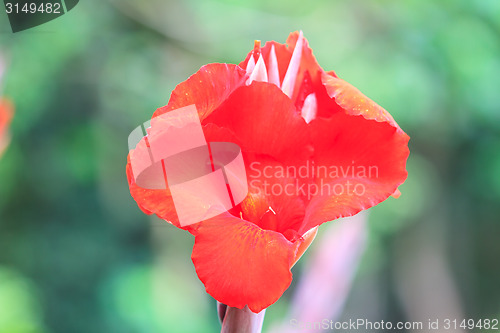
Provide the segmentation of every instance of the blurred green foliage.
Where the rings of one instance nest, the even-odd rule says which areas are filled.
[[[389,200],[371,210],[369,246],[345,311],[356,317],[370,316],[371,307],[377,307],[377,319],[407,320],[412,314],[400,307],[406,301],[400,287],[420,280],[421,270],[408,281],[399,271],[411,268],[417,252],[427,247],[440,249],[466,315],[474,318],[497,317],[500,313],[499,219],[500,207],[500,0],[393,1],[316,1],[312,2],[203,0],[178,1],[88,0],[57,20],[24,32],[11,34],[6,15],[0,12],[0,54],[8,68],[2,80],[3,94],[12,100],[16,108],[10,147],[0,161],[0,333],[49,332],[215,332],[219,329],[213,300],[206,296],[190,262],[192,237],[140,212],[129,194],[125,174],[128,133],[168,102],[170,91],[207,62],[240,62],[253,45],[253,39],[285,41],[289,32],[302,28],[322,68],[335,71],[390,112],[411,138],[408,181],[401,187],[402,198]],[[281,319],[297,280],[290,289],[268,312],[265,325]],[[294,268],[294,275],[300,279],[302,264]]]

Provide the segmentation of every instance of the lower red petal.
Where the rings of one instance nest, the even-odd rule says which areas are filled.
[[[303,239],[293,243],[285,239],[283,235],[274,231],[264,230],[253,224],[227,214],[199,223],[197,231],[192,231],[195,236],[195,244],[193,249],[192,258],[197,273],[200,279],[204,284],[207,292],[220,302],[232,307],[242,308],[246,305],[255,313],[259,312],[277,301],[293,280],[290,269],[294,262],[297,249]]]

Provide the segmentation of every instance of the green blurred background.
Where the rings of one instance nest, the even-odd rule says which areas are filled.
[[[252,48],[254,39],[285,41],[290,31],[302,29],[322,68],[334,71],[388,110],[410,137],[409,177],[398,200],[392,198],[370,210],[368,244],[348,298],[343,317],[401,321],[417,319],[421,309],[438,304],[446,314],[448,304],[465,318],[500,318],[500,0],[429,1],[421,0],[335,1],[271,1],[191,0],[186,1],[86,0],[62,17],[36,28],[12,34],[5,12],[0,12],[0,55],[7,67],[1,83],[2,93],[13,102],[17,111],[11,127],[12,143],[0,161],[0,333],[159,332],[219,332],[215,305],[196,276],[190,259],[193,237],[141,212],[130,196],[125,175],[128,133],[151,116],[155,109],[167,104],[171,90],[204,64],[212,62],[239,63]],[[265,329],[284,319],[296,284],[303,273],[307,255],[294,269],[294,283],[281,299],[267,311]]]

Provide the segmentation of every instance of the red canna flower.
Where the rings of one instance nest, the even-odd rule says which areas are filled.
[[[204,66],[196,73],[175,88],[168,104],[155,112],[152,118],[195,103],[207,142],[221,141],[236,143],[241,148],[248,178],[249,192],[244,201],[228,212],[192,225],[180,226],[169,189],[142,189],[134,180],[130,160],[148,155],[143,150],[147,145],[140,145],[128,155],[127,173],[131,194],[145,214],[154,214],[175,226],[186,230],[195,236],[192,258],[197,273],[209,294],[222,303],[240,309],[246,306],[256,313],[274,303],[289,286],[292,280],[291,268],[312,241],[320,224],[340,218],[350,216],[378,204],[394,194],[407,177],[406,166],[409,150],[407,145],[409,138],[396,123],[390,114],[331,71],[326,73],[317,63],[302,33],[295,32],[290,34],[286,45],[271,41],[261,48],[259,41],[240,65],[224,64],[211,64]],[[163,128],[152,126],[148,135]],[[192,201],[193,207],[199,203]]]

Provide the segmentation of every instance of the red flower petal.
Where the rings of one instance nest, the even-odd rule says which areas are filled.
[[[6,128],[10,122],[12,118],[13,113],[13,109],[12,104],[8,101],[4,99],[0,99],[0,136],[3,135],[6,130]]]
[[[255,152],[271,156],[281,161],[304,159],[310,154],[309,144],[310,142],[306,124],[302,117],[295,112],[295,108],[288,97],[277,87],[273,84],[261,82],[254,82],[250,85],[237,88],[220,107],[203,121],[203,124],[210,123],[228,129],[235,134],[238,140],[237,144],[246,152]]]
[[[224,101],[237,88],[245,84],[248,77],[245,71],[236,65],[215,63],[203,66],[194,74],[185,81],[179,84],[172,92],[169,102],[166,106],[160,108],[154,113],[153,118],[158,116],[166,112],[190,105],[195,104],[199,115],[202,121]]]
[[[368,120],[362,115],[352,116],[341,113],[337,113],[328,119],[316,119],[310,123],[315,150],[314,167],[317,176],[316,180],[319,190],[318,195],[313,198],[307,207],[303,230],[307,230],[322,223],[342,217],[350,216],[375,205],[388,198],[407,177],[406,162],[409,154],[409,150],[407,145],[409,138],[399,127],[394,127],[388,122],[382,122],[374,120]]]
[[[130,152],[126,169],[130,192],[141,210],[148,215],[154,214],[177,227],[184,229],[196,228],[196,225],[189,225],[181,228],[175,208],[174,203],[170,190],[166,186],[163,171],[161,165],[157,166],[158,172],[149,174],[148,184],[154,184],[155,187],[143,188],[137,184],[134,177],[130,160],[132,158],[139,162],[149,163],[149,149],[145,139],[142,139],[133,151]],[[227,142],[232,142],[236,141],[233,134],[229,130],[215,126],[214,124],[209,124],[203,127],[204,134],[208,142],[214,142],[218,141]],[[151,140],[162,137],[150,132],[148,144],[152,144]],[[150,131],[161,131],[161,128],[151,127]],[[158,184],[165,185],[165,187],[161,189],[157,186]]]
[[[204,284],[207,292],[220,302],[232,307],[242,308],[246,305],[255,313],[259,312],[275,302],[289,286],[292,280],[292,274],[290,268],[294,262],[297,249],[302,240],[292,243],[279,233],[262,229],[253,224],[235,217],[229,214],[225,214],[200,223],[198,229],[194,232],[195,242],[192,255],[192,259],[199,277]]]
[[[1,156],[9,143],[9,138],[7,132],[7,128],[12,119],[13,113],[13,106],[9,101],[4,99],[0,99],[0,156]]]
[[[316,237],[318,231],[318,227],[315,227],[307,231],[301,236],[303,240],[303,242],[299,245],[295,258],[293,266],[298,261],[308,248]]]
[[[300,196],[297,187],[296,179],[280,173],[281,170],[286,170],[286,166],[269,158],[261,156],[251,156],[248,154],[244,157],[250,167],[246,169],[249,186],[249,193],[246,199],[241,203],[240,207],[243,219],[254,223],[263,229],[270,230],[282,233],[288,240],[292,241],[300,237],[297,232],[303,221],[305,213],[305,205],[303,200]]]
[[[361,115],[367,119],[372,119],[381,122],[387,122],[400,130],[399,126],[396,123],[391,115],[387,111],[363,94],[356,88],[347,82],[329,73],[323,73],[322,80],[330,97],[334,98],[336,104],[338,104],[347,114],[354,115]]]
[[[177,215],[172,197],[168,188],[162,189],[146,189],[139,186],[135,182],[130,161],[130,156],[129,154],[126,170],[131,195],[134,199],[141,210],[148,215],[155,214],[160,218],[163,219],[179,228],[181,228]],[[138,146],[131,154],[137,154],[139,150],[146,150],[142,147],[140,142]]]
[[[166,112],[190,105],[195,104],[197,108],[200,119],[203,119],[216,109],[235,89],[244,84],[247,78],[246,72],[242,70],[238,66],[229,64],[210,64],[204,66],[197,72],[188,79],[177,86],[172,93],[168,105],[158,109],[154,114],[153,118],[158,116]],[[180,226],[172,198],[168,189],[145,189],[138,186],[133,177],[129,157],[127,165],[127,175],[131,194],[142,211],[148,214],[154,214],[180,228]],[[137,156],[143,154],[145,161],[149,160],[148,153],[145,141],[143,139],[131,153]],[[224,132],[226,136],[231,135],[227,130],[211,128],[209,130],[204,129],[205,136],[210,142],[212,130],[215,132]],[[142,160],[139,157],[135,160]]]

